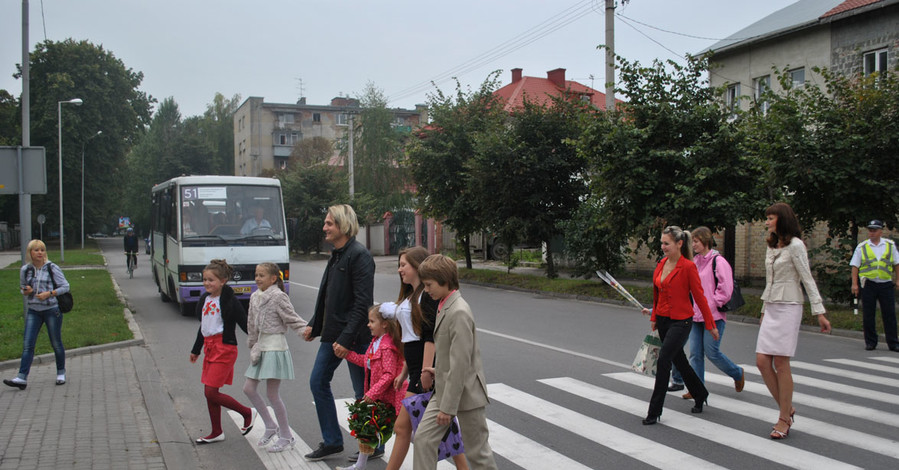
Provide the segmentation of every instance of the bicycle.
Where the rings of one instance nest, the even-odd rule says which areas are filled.
[[[133,274],[136,263],[137,252],[125,252],[127,265],[127,271],[129,275],[129,278],[133,279]]]

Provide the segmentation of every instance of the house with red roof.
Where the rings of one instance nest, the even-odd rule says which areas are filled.
[[[523,69],[514,67],[511,71],[512,82],[493,92],[505,101],[504,109],[509,112],[522,107],[525,99],[532,103],[543,105],[549,104],[552,97],[564,96],[578,100],[588,102],[600,109],[605,109],[605,94],[599,91],[575,81],[567,80],[565,75],[566,69],[560,68],[548,71],[545,78],[539,77],[523,76]]]

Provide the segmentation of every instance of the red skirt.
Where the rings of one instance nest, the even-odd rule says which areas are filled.
[[[201,382],[206,385],[212,387],[219,388],[223,386],[232,384],[234,372],[234,367],[238,354],[238,350],[237,346],[222,343],[222,334],[204,337],[204,356]]]

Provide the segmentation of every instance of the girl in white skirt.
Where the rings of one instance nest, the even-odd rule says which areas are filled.
[[[832,329],[826,317],[823,302],[810,271],[806,248],[801,239],[801,229],[797,218],[791,207],[784,203],[777,203],[767,208],[765,225],[768,230],[766,261],[766,286],[761,298],[764,303],[756,350],[758,367],[766,385],[779,407],[779,417],[770,434],[770,439],[783,439],[788,436],[795,412],[792,405],[793,383],[789,359],[795,354],[803,309],[804,298],[800,284],[804,286],[810,300],[812,313],[816,315],[822,332],[827,333]]]
[[[284,291],[283,281],[280,276],[280,270],[276,264],[267,262],[257,265],[255,273],[255,281],[258,288],[251,296],[249,305],[248,322],[248,345],[251,350],[251,364],[245,374],[247,379],[243,389],[265,424],[265,432],[256,444],[261,447],[267,445],[277,434],[278,440],[266,450],[270,452],[279,452],[293,447],[297,441],[290,430],[286,408],[279,394],[281,379],[293,380],[294,376],[293,366],[285,335],[288,327],[293,328],[300,336],[307,324],[295,311],[288,296]],[[267,396],[277,419],[277,424],[268,412],[265,402],[256,390],[260,380],[266,380]]]

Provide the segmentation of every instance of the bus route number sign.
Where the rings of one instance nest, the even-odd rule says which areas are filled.
[[[218,199],[226,199],[226,187],[194,186],[187,186],[182,188],[182,197],[184,201],[195,200]]]

